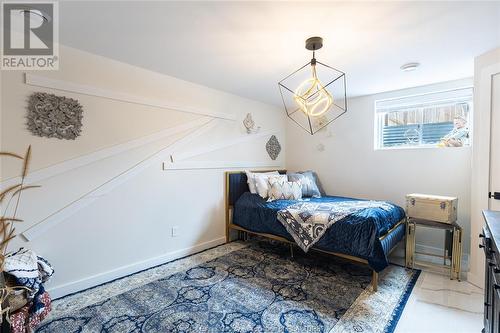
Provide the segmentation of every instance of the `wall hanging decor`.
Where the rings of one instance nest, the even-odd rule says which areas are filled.
[[[48,93],[36,92],[29,96],[27,118],[27,127],[32,134],[37,136],[44,137],[73,140],[80,135],[82,126],[83,110],[81,105],[77,100]]]
[[[325,145],[323,143],[319,143],[316,147],[317,151],[321,152],[325,151]]]
[[[252,134],[257,133],[260,129],[260,125],[259,127],[255,127],[255,123],[252,117],[251,113],[247,113],[247,114],[243,121],[243,124],[246,129],[247,134]]]
[[[276,160],[276,159],[281,151],[281,146],[276,136],[274,135],[272,135],[266,144],[266,149],[269,155],[272,160]]]
[[[345,73],[321,62],[316,60],[315,55],[315,51],[319,50],[323,45],[323,41],[321,37],[312,37],[306,40],[306,49],[313,52],[311,61],[290,74],[278,83],[283,103],[288,117],[312,135],[335,120],[347,111],[346,82],[346,78]],[[319,117],[322,121],[317,121]]]

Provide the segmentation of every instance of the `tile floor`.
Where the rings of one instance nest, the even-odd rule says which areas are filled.
[[[396,333],[425,332],[455,333],[460,332],[480,332],[483,327],[483,290],[465,281],[450,280],[448,276],[428,270],[423,270],[415,286],[396,328]]]

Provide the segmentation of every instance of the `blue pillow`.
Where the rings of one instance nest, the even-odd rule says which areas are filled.
[[[321,195],[322,196],[326,196],[326,193],[316,172],[314,171],[309,170],[307,171],[300,171],[297,173],[312,173],[313,176],[317,186]]]
[[[317,197],[317,198],[321,197],[321,193],[316,182],[313,171],[305,171],[307,172],[293,173],[289,173],[287,174],[289,182],[300,182],[302,189],[302,196],[305,197]]]

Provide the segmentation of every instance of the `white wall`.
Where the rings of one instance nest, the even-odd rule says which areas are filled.
[[[239,168],[248,167],[282,166],[285,154],[284,139],[284,114],[281,109],[122,63],[66,47],[60,47],[60,71],[32,73],[39,76],[140,97],[195,109],[233,114],[237,121],[215,120],[202,132],[200,125],[156,138],[140,145],[131,144],[150,135],[197,121],[210,121],[211,117],[82,94],[26,85],[22,72],[2,72],[1,108],[1,150],[23,153],[30,143],[33,149],[32,170],[42,188],[24,193],[19,216],[26,221],[18,225],[18,232],[38,230],[28,243],[19,236],[12,244],[11,249],[22,246],[31,248],[54,264],[56,272],[48,287],[55,297],[221,243],[224,235],[224,171],[229,161]],[[78,99],[83,106],[84,112],[82,136],[73,141],[34,137],[25,129],[27,97],[34,91],[43,91]],[[210,164],[213,169],[162,170],[162,161],[169,161],[172,153],[202,152],[206,146],[218,149],[186,159],[185,163],[193,160],[196,167]],[[264,146],[272,133],[282,142],[282,152],[277,161],[271,161]],[[249,111],[266,136],[254,135],[248,139],[241,122]],[[18,174],[19,164],[2,160],[2,185]],[[178,225],[179,235],[172,238],[170,229]],[[89,163],[80,163],[82,157],[89,158]],[[120,153],[113,153],[118,147],[124,148]],[[223,146],[232,142],[237,145]]]
[[[482,228],[484,224],[484,219],[481,211],[489,208],[488,196],[490,177],[490,149],[494,149],[490,145],[491,113],[490,109],[492,104],[491,100],[492,76],[500,71],[500,48],[496,48],[475,58],[474,69],[474,102],[476,107],[476,111],[474,115],[474,139],[476,144],[473,148],[471,199],[471,268],[468,274],[468,280],[477,285],[482,287],[484,283],[484,251],[478,247],[480,240],[478,236],[482,232]]]
[[[470,228],[470,183],[471,151],[470,147],[448,149],[444,148],[399,149],[387,150],[374,150],[374,104],[375,100],[468,86],[472,85],[472,79],[461,80],[355,98],[348,101],[348,112],[336,121],[329,125],[327,130],[311,136],[288,120],[287,125],[287,151],[286,162],[287,168],[295,170],[312,169],[317,171],[327,193],[333,195],[388,200],[404,207],[406,193],[424,193],[455,196],[459,197],[458,221],[465,231],[464,253],[468,253]],[[443,233],[434,231],[417,232],[417,244],[429,251],[437,251],[436,247],[442,247]],[[319,151],[317,145],[324,144],[325,151]]]

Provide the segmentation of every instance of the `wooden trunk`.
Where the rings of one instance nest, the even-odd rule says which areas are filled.
[[[438,196],[434,195],[418,194],[408,194],[406,197],[406,207],[408,217],[451,224],[457,221],[457,207],[458,199],[455,197]]]

